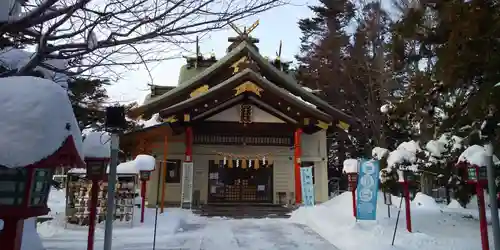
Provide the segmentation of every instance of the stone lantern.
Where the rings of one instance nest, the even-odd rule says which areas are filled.
[[[78,167],[84,166],[81,154],[81,134],[66,90],[52,81],[36,77],[22,76],[0,78],[0,84],[3,88],[0,92],[0,102],[3,107],[0,111],[0,138],[4,139],[0,147],[0,219],[4,221],[4,226],[0,233],[1,250],[17,250],[21,248],[24,223],[25,219],[47,214],[50,210],[47,205],[53,175],[57,167],[71,166]]]

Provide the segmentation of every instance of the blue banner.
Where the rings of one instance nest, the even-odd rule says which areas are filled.
[[[378,160],[373,160],[361,159],[360,168],[358,177],[357,192],[357,211],[356,215],[358,220],[375,220],[376,218],[377,199],[378,195],[379,175],[380,166]]]
[[[301,167],[300,170],[301,181],[302,193],[303,205],[306,206],[314,206],[315,202],[314,188],[313,177],[313,168],[311,167]]]

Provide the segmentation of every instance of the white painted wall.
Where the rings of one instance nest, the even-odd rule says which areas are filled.
[[[240,122],[240,105],[237,105],[212,116],[207,119],[209,121],[215,121],[236,122]],[[282,120],[251,104],[252,108],[252,121],[259,123],[285,123]]]

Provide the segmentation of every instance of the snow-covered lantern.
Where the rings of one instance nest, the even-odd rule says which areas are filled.
[[[343,172],[346,173],[348,180],[348,189],[349,191],[353,191],[356,189],[357,185],[359,169],[359,164],[357,159],[345,159],[343,165]]]
[[[67,92],[54,82],[41,78],[25,76],[0,78],[0,85],[2,89],[0,93],[0,102],[4,106],[0,111],[0,137],[6,141],[0,145],[0,218],[4,223],[3,230],[0,231],[0,242],[2,242],[2,249],[9,250],[18,250],[22,241],[22,227],[24,219],[47,214],[49,210],[47,204],[52,178],[55,168],[63,166],[71,166],[80,167],[84,166],[81,154],[81,133],[77,124]]]
[[[457,167],[467,168],[467,183],[475,184],[473,183],[485,184],[487,181],[487,170],[486,166],[488,163],[484,160],[488,159],[486,152],[484,147],[477,145],[472,145],[465,150],[459,157],[458,164],[457,162]]]
[[[110,160],[110,135],[105,132],[91,132],[85,136],[83,143],[83,150],[85,157],[87,177],[92,180],[101,180],[105,179],[107,167]]]
[[[471,183],[475,183],[480,182],[478,183],[483,184],[487,182],[487,168],[485,167],[480,167],[476,165],[469,165],[467,168],[467,173],[468,179],[467,177],[467,182]]]

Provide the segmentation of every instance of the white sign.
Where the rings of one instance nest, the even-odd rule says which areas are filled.
[[[193,163],[191,162],[183,162],[182,169],[182,174],[181,195],[181,207],[183,207],[183,205],[187,203],[189,204],[189,208],[191,209],[192,200],[193,186]]]

